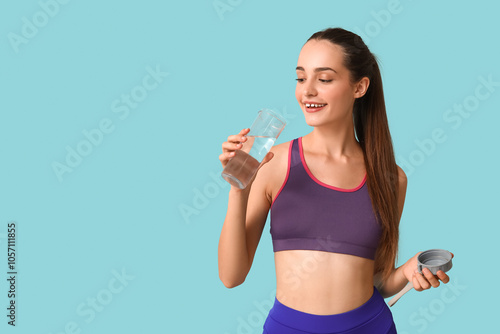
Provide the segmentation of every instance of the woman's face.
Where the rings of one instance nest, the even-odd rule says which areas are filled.
[[[327,124],[341,120],[352,121],[352,110],[354,101],[357,96],[358,86],[352,83],[351,84],[350,73],[347,68],[343,65],[343,53],[342,48],[326,40],[310,40],[303,46],[298,59],[297,68],[297,82],[295,96],[304,113],[306,122],[309,126],[318,126]]]

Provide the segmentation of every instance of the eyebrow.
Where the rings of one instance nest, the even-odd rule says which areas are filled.
[[[329,67],[319,67],[314,69],[314,72],[328,71],[332,71],[336,73],[338,72],[333,69]],[[303,67],[299,66],[295,68],[297,69],[295,70],[305,71]]]

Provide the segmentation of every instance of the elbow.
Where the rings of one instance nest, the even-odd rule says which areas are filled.
[[[222,282],[225,287],[230,289],[238,286],[245,282],[248,272],[249,271],[240,266],[231,266],[223,265],[219,261],[219,268],[218,272],[220,281]]]
[[[387,298],[391,297],[392,295],[387,293],[385,290],[381,289],[379,290],[378,290],[380,294],[384,299]]]
[[[376,286],[377,290],[381,296],[385,299],[385,298],[389,298],[391,296],[387,294],[387,292],[382,288],[384,287],[377,287]]]
[[[221,277],[219,277],[221,281],[226,288],[231,289],[240,285],[244,282],[244,278],[243,280],[229,279]]]
[[[384,299],[387,298],[391,297],[384,288],[382,284],[378,283],[380,284],[375,284],[375,287],[379,293]]]
[[[226,273],[219,271],[219,278],[220,280],[226,288],[230,289],[236,287],[240,285],[245,281],[246,275],[237,275],[229,273],[226,272]]]
[[[384,299],[389,297],[391,296],[388,296],[386,291],[385,291],[383,282],[381,278],[381,274],[379,273],[375,275],[374,280],[374,285],[377,290],[379,293]]]

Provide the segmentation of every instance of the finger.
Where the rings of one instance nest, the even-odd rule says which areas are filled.
[[[419,281],[416,275],[418,274],[416,273],[414,273],[412,279],[413,286],[416,291],[421,291],[424,289],[421,286]]]
[[[232,158],[235,154],[234,150],[233,152],[226,152],[219,155],[219,159],[223,164],[224,165],[228,162],[230,158]]]
[[[429,282],[427,280],[422,274],[418,273],[415,274],[415,275],[420,285],[423,290],[429,289],[431,286]]]
[[[245,129],[241,130],[239,134],[235,135],[231,135],[229,136],[227,141],[230,142],[241,142],[245,140],[246,138],[246,134],[251,130],[247,128],[248,129]]]
[[[450,279],[448,275],[446,274],[441,270],[440,269],[437,273],[438,278],[444,283],[448,283]]]
[[[437,277],[433,274],[432,273],[428,268],[424,268],[423,271],[423,273],[428,282],[435,288],[439,287],[440,284]]]
[[[227,138],[227,142],[232,143],[240,143],[243,139],[244,135],[239,134],[237,135],[231,135]]]
[[[224,142],[222,145],[223,152],[232,151],[243,148],[241,143],[238,143]]]

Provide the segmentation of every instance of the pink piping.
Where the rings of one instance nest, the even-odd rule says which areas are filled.
[[[312,179],[317,183],[325,187],[335,190],[345,192],[353,192],[360,189],[363,185],[365,182],[367,177],[367,173],[365,173],[365,175],[362,181],[356,188],[350,189],[345,189],[332,186],[322,182],[315,177],[311,172],[306,164],[303,152],[302,141],[302,137],[300,137],[299,140],[299,150],[302,163],[306,171],[311,178]]]
[[[287,173],[284,181],[282,185],[276,195],[272,202],[271,207],[271,209],[275,201],[281,192],[285,185],[288,179],[290,170],[291,160],[292,148],[293,140],[291,140],[290,143],[288,153],[288,162]]]

